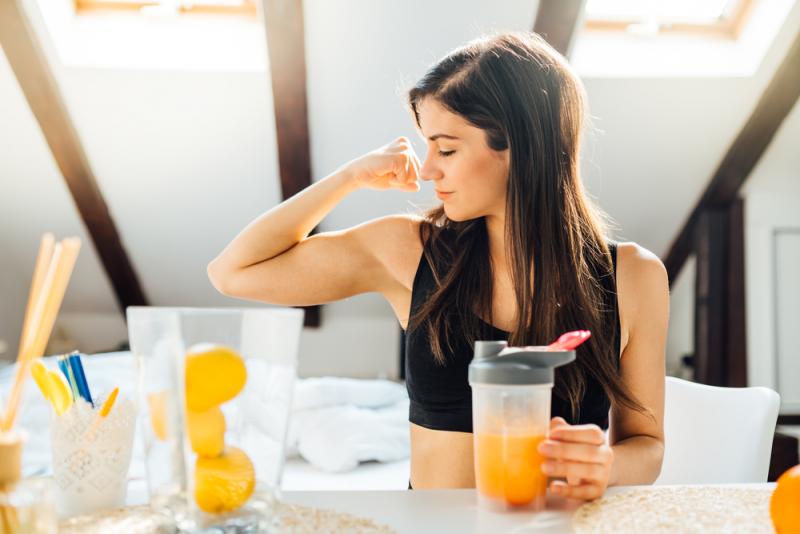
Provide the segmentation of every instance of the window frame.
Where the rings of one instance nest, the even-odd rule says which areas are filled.
[[[135,12],[145,7],[153,7],[161,5],[160,0],[72,0],[74,10],[76,14],[81,14],[102,11],[118,11]],[[258,13],[258,0],[242,0],[242,5],[206,4],[187,5],[182,2],[177,10],[179,14],[209,14],[232,15],[243,15],[255,18]]]
[[[753,8],[754,0],[737,0],[735,7],[730,14],[713,23],[674,23],[658,24],[658,33],[683,33],[702,34],[733,39],[738,39]],[[631,26],[646,23],[642,20],[632,19],[621,19],[609,20],[593,19],[587,17],[584,23],[584,28],[589,31],[611,31],[624,32]]]

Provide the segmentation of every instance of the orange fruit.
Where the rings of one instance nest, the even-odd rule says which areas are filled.
[[[218,406],[204,412],[195,412],[187,409],[187,419],[188,433],[192,449],[197,455],[205,457],[217,457],[224,451],[224,438],[226,427],[226,423],[224,415]]]
[[[150,420],[152,429],[156,438],[161,441],[166,441],[168,437],[167,410],[168,391],[160,391],[162,392],[152,393],[147,395],[147,400],[150,412]]]
[[[770,502],[770,514],[774,527],[779,534],[789,534],[800,533],[800,463],[786,471],[778,478],[776,487],[772,494]]]
[[[201,510],[210,513],[223,513],[236,510],[246,502],[254,491],[255,483],[255,470],[252,462],[245,452],[233,446],[226,448],[221,456],[214,458],[198,457],[195,464],[194,482],[195,486],[194,492],[195,502]]]
[[[247,371],[242,357],[233,349],[219,345],[203,344],[190,348],[186,355],[185,370],[186,403],[189,409],[196,412],[204,412],[235,397],[244,387],[247,377]]]

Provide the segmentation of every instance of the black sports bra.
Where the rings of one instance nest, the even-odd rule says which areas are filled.
[[[406,334],[405,357],[405,381],[410,400],[409,415],[410,422],[433,430],[472,432],[471,388],[468,382],[468,367],[473,355],[473,343],[460,339],[453,342],[454,350],[444,365],[437,363],[431,351],[426,328],[420,327]],[[580,407],[578,420],[573,420],[568,400],[552,397],[551,416],[561,416],[571,424],[594,423],[604,429],[608,428],[610,401],[599,382],[593,376],[587,376],[586,389]],[[412,290],[411,317],[436,287],[432,271],[423,252],[414,280]],[[614,310],[614,318],[619,324],[619,317],[614,280],[601,276],[599,280],[606,290],[607,300],[605,309]],[[488,335],[483,337],[487,340],[508,340],[509,333],[481,320]],[[616,243],[609,242],[616,278]],[[615,328],[616,355],[620,354],[620,341],[619,328]]]

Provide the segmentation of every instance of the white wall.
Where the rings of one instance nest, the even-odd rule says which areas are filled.
[[[99,183],[149,299],[156,305],[220,306],[253,305],[218,296],[205,279],[205,265],[249,220],[279,202],[274,126],[269,81],[265,68],[220,69],[221,57],[204,66],[194,57],[188,69],[147,68],[144,58],[134,66],[112,68],[107,53],[100,68],[76,65],[74,47],[67,66],[51,49],[57,77]],[[618,237],[635,241],[662,255],[728,146],[744,122],[800,22],[800,9],[795,8],[758,72],[752,78],[651,78],[588,77],[584,79],[597,129],[587,141],[583,161],[584,179],[601,206],[619,223]],[[376,2],[369,0],[305,1],[310,126],[313,177],[316,181],[343,163],[402,134],[414,139],[420,155],[425,155],[404,105],[403,93],[433,61],[451,49],[489,29],[524,30],[532,28],[537,2],[515,0],[496,4],[474,0],[463,2]],[[113,338],[124,337],[125,329],[108,283],[48,149],[5,60],[0,53],[0,244],[6,252],[0,259],[2,297],[0,334],[15,344],[29,279],[41,232],[81,235],[84,245],[59,323],[84,351],[105,350]],[[398,325],[389,306],[373,293],[323,307],[323,328],[304,331],[301,347],[301,374],[395,375],[397,365]],[[429,183],[418,193],[360,191],[345,199],[322,224],[323,229],[340,229],[378,216],[436,202]],[[361,344],[349,343],[355,335],[364,336]],[[170,62],[179,54],[171,49]]]
[[[788,413],[800,413],[800,355],[795,338],[800,322],[800,287],[797,283],[800,266],[797,241],[800,231],[800,156],[798,141],[800,137],[800,105],[796,104],[743,189],[743,196],[746,201],[745,218],[747,325],[748,347],[748,381],[754,385],[762,385],[776,389],[782,395],[782,411]]]
[[[690,256],[680,273],[670,288],[670,313],[666,352],[666,370],[668,375],[691,379],[691,370],[681,365],[681,358],[685,355],[694,353],[694,318],[695,312],[694,299],[696,272],[696,260],[694,256]]]
[[[255,305],[219,296],[206,280],[205,266],[245,224],[280,201],[270,81],[264,65],[260,70],[153,70],[67,66],[61,64],[55,47],[46,41],[65,99],[94,171],[148,297],[153,305],[224,306]],[[454,11],[452,4],[377,4],[365,1],[305,2],[313,179],[318,180],[347,160],[401,135],[415,135],[402,101],[403,83],[415,80],[436,57],[480,33],[496,28],[525,29],[533,22],[536,5],[528,1],[509,2],[504,10],[475,0]],[[0,198],[12,199],[0,213],[0,224],[15,229],[0,236],[13,257],[2,259],[15,268],[12,286],[28,288],[24,276],[35,256],[39,235],[50,228],[60,235],[75,234],[82,237],[85,245],[64,303],[60,324],[86,352],[106,349],[111,339],[126,332],[108,283],[37,126],[4,58],[0,64],[0,117],[15,127],[0,129]],[[301,374],[397,375],[399,326],[389,306],[378,295],[363,295],[324,307],[322,329],[305,329],[301,343]],[[334,229],[407,208],[409,198],[419,203],[432,200],[431,190],[416,194],[363,192],[346,199],[323,224],[323,229]],[[19,294],[3,308],[15,315],[25,307]],[[86,322],[93,315],[97,321],[94,331]],[[448,20],[451,27],[443,31],[440,20]]]

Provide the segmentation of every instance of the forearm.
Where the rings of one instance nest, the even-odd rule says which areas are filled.
[[[609,480],[609,486],[624,485],[641,485],[652,484],[660,473],[663,456],[663,443],[650,436],[633,436],[613,444],[614,459]]]
[[[346,196],[360,187],[347,171],[339,170],[310,186],[261,215],[244,228],[222,252],[209,265],[209,275],[226,273],[253,265],[280,255],[308,236],[312,229]]]

